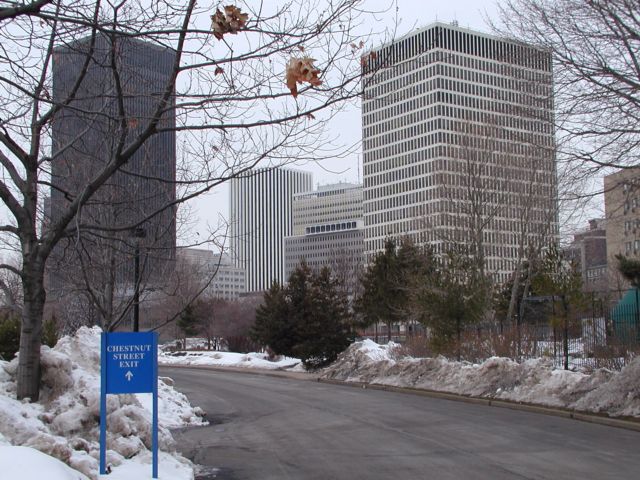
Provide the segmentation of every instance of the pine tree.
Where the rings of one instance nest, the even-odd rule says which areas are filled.
[[[276,354],[299,357],[307,369],[319,368],[334,361],[338,354],[348,346],[351,339],[346,321],[347,305],[347,298],[335,279],[331,278],[330,269],[324,269],[318,274],[314,274],[304,261],[291,273],[287,286],[283,288],[277,282],[266,292],[262,303],[256,311],[256,321],[251,330],[252,339],[268,347]]]
[[[199,320],[195,312],[195,308],[193,304],[188,304],[184,309],[181,314],[177,321],[177,325],[182,331],[185,337],[184,349],[188,348],[187,347],[187,342],[186,341],[187,337],[195,335],[199,332]]]
[[[424,286],[435,271],[435,263],[431,249],[420,249],[408,238],[402,240],[399,247],[394,239],[388,238],[385,243],[385,251],[377,253],[362,278],[362,288],[363,292],[356,302],[356,311],[360,316],[361,320],[358,326],[365,327],[378,323],[384,323],[387,327],[389,341],[392,325],[410,320],[414,314],[413,301],[413,293],[417,285]]]
[[[54,314],[49,319],[45,321],[43,325],[42,342],[43,344],[53,348],[56,344],[58,340],[58,329],[57,320]]]
[[[297,342],[297,337],[293,327],[290,315],[290,307],[287,301],[285,289],[276,281],[264,295],[263,302],[258,307],[256,311],[256,320],[250,331],[250,336],[252,340],[268,347],[275,353],[281,355],[293,356],[293,348]]]
[[[490,304],[491,293],[491,285],[489,279],[484,276],[475,258],[468,254],[468,249],[462,246],[453,246],[445,253],[440,270],[432,272],[431,280],[416,292],[416,301],[422,313],[421,320],[424,325],[430,329],[431,335],[430,342],[435,351],[443,352],[450,351],[454,346],[459,360],[461,357],[461,334],[464,327],[479,322],[484,316]]]
[[[304,315],[299,316],[296,323],[299,334],[299,342],[295,348],[296,355],[302,359],[306,369],[316,369],[333,362],[341,352],[350,344],[351,338],[348,326],[346,322],[347,310],[347,301],[346,297],[339,287],[338,280],[332,279],[329,268],[323,268],[318,275],[312,275],[307,294],[308,309]]]

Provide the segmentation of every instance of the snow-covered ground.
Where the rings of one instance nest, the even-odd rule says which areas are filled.
[[[494,357],[479,364],[450,361],[444,358],[421,358],[403,357],[399,352],[397,344],[379,345],[371,340],[355,343],[339,356],[338,360],[323,371],[322,376],[329,379],[423,389],[480,397],[491,398],[573,409],[589,412],[605,413],[611,416],[625,416],[640,417],[640,357],[636,358],[619,372],[599,368],[590,374],[555,369],[550,360],[536,359],[518,363],[510,359]]]
[[[162,365],[205,366],[219,366],[230,367],[253,368],[275,370],[291,369],[301,364],[300,360],[295,358],[283,357],[273,361],[269,359],[267,354],[259,353],[253,353],[243,354],[230,352],[214,351],[180,351],[176,352],[160,352],[158,362]]]
[[[0,477],[10,479],[82,480],[99,478],[100,332],[98,328],[81,328],[74,337],[63,337],[53,349],[43,346],[41,351],[42,381],[40,401],[35,404],[16,400],[16,384],[17,358],[10,362],[0,361]],[[113,472],[104,478],[111,480],[131,480],[151,477],[151,394],[109,395],[107,399],[107,446],[107,461]],[[177,453],[169,428],[205,424],[202,410],[191,407],[187,398],[173,388],[171,379],[161,377],[159,384],[159,473],[162,480],[193,480],[193,464]]]

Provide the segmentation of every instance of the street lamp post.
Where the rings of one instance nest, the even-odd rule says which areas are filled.
[[[134,280],[135,284],[134,287],[133,310],[133,321],[132,332],[139,332],[139,288],[141,279],[140,278],[140,239],[146,237],[146,231],[140,227],[134,230],[132,235],[135,239],[134,264]]]

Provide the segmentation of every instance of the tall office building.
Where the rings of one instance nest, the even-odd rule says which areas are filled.
[[[147,124],[168,84],[175,59],[173,50],[130,38],[118,37],[114,40],[98,32],[92,54],[88,38],[55,48],[53,64],[53,102],[64,102],[75,89],[72,100],[55,115],[52,125],[51,200],[51,221],[56,221],[70,202],[118,153],[123,120],[128,130],[124,148]],[[160,282],[175,260],[176,231],[175,207],[160,211],[175,200],[176,141],[174,131],[164,131],[153,136],[145,142],[127,163],[101,186],[88,203],[77,213],[72,225],[80,229],[70,238],[63,240],[52,256],[50,264],[54,286],[62,286],[79,279],[78,268],[102,283],[113,277],[119,285],[131,285],[134,280],[134,263],[137,251],[144,280]],[[162,118],[159,129],[175,127],[175,113],[169,109]]]
[[[284,238],[292,234],[292,208],[293,196],[298,193],[312,190],[312,173],[283,168],[261,168],[232,179],[230,187],[230,250],[235,265],[245,271],[245,284],[247,293],[269,289],[273,281],[285,282],[284,265]]]
[[[551,57],[549,52],[515,41],[498,38],[451,25],[435,23],[378,49],[375,55],[365,57],[363,99],[362,103],[365,241],[365,253],[369,256],[383,248],[385,237],[410,235],[417,244],[432,244],[436,252],[444,252],[451,243],[481,247],[487,270],[497,281],[504,281],[513,270],[522,243],[545,243],[557,235],[556,190]]]
[[[322,267],[330,267],[333,271],[344,283],[357,278],[358,270],[363,264],[363,248],[364,224],[362,206],[362,186],[346,183],[321,186],[316,191],[294,194],[292,211],[293,235],[285,238],[285,273],[287,278],[303,258],[313,270],[319,271]]]

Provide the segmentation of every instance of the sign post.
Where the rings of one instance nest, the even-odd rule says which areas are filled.
[[[101,383],[100,418],[100,475],[106,474],[106,394],[140,393],[152,393],[153,397],[152,430],[152,478],[158,478],[158,434],[157,333],[153,332],[133,333],[124,332],[110,333],[103,332],[101,338]]]

